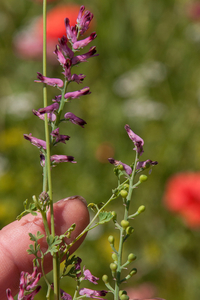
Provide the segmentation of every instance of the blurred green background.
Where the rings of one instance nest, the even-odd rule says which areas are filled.
[[[107,161],[107,157],[113,157],[128,164],[132,163],[134,158],[133,145],[124,129],[124,124],[129,124],[134,132],[145,140],[143,159],[151,159],[159,162],[146,182],[135,191],[132,206],[133,213],[143,203],[146,207],[146,211],[132,222],[135,232],[127,244],[125,253],[133,252],[138,256],[133,265],[138,268],[138,273],[128,283],[129,288],[137,288],[142,284],[147,283],[154,288],[149,297],[154,296],[179,300],[200,300],[200,253],[199,249],[200,231],[188,228],[183,220],[167,211],[162,200],[166,181],[172,174],[182,171],[198,171],[200,164],[200,84],[200,17],[191,14],[192,1],[166,0],[94,0],[70,1],[85,6],[94,13],[94,29],[99,37],[91,44],[96,46],[100,55],[78,66],[78,72],[87,76],[81,87],[73,83],[70,88],[74,90],[86,86],[90,86],[92,94],[72,101],[65,111],[71,111],[88,122],[84,129],[71,123],[62,128],[61,134],[68,134],[72,137],[66,145],[57,146],[55,153],[75,156],[76,164],[61,164],[53,169],[53,191],[55,201],[73,195],[81,195],[89,202],[97,203],[107,200],[116,184],[113,168]],[[42,85],[34,83],[37,71],[42,72],[42,63],[40,59],[22,57],[17,53],[14,43],[16,36],[30,24],[31,20],[42,13],[42,3],[29,0],[1,0],[0,5],[0,147],[0,220],[1,228],[15,219],[22,210],[24,200],[40,193],[42,188],[42,169],[39,163],[39,150],[23,139],[23,133],[31,133],[39,138],[44,138],[43,122],[34,116],[30,110],[42,107]],[[76,253],[83,258],[83,264],[96,276],[101,277],[104,273],[109,274],[109,264],[112,260],[107,238],[110,233],[115,235],[113,225],[109,224],[89,234],[86,241]],[[47,73],[50,78],[60,76],[61,67],[50,59],[48,63]],[[119,200],[110,206],[110,210],[116,210],[120,216],[121,202]],[[49,87],[49,105],[57,90]],[[69,2],[56,1],[49,3],[48,9],[62,3]],[[63,289],[71,292],[70,283],[63,284]],[[106,289],[102,282],[97,288]]]

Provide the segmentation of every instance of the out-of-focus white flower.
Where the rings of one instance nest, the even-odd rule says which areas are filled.
[[[113,86],[115,93],[122,97],[129,97],[139,93],[142,90],[147,87],[155,86],[161,82],[165,79],[167,74],[167,70],[164,64],[160,62],[156,61],[152,61],[144,64],[139,65],[137,68],[132,69],[132,70],[125,73],[118,78],[115,82]]]
[[[129,99],[124,102],[124,108],[123,106],[124,113],[126,116],[131,118],[134,117],[140,117],[149,120],[157,120],[162,119],[162,118],[165,113],[167,109],[166,105],[160,102],[157,102],[147,98],[148,97],[142,97],[135,99],[136,98]]]

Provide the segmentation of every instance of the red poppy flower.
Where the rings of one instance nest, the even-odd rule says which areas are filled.
[[[66,35],[66,30],[64,20],[65,18],[69,18],[70,22],[70,26],[74,26],[76,22],[80,8],[80,6],[75,4],[69,4],[65,5],[59,5],[53,8],[47,12],[47,54],[50,59],[55,56],[53,52],[58,41],[58,38],[60,38],[64,35]],[[18,33],[14,40],[15,49],[20,56],[24,58],[34,58],[41,57],[42,53],[42,47],[43,25],[42,16],[32,21],[29,27],[22,31]]]
[[[183,217],[183,218],[190,227],[200,227],[200,173],[194,173],[183,173],[177,174],[171,177],[167,183],[164,198],[164,202],[167,208],[172,211],[177,213]]]

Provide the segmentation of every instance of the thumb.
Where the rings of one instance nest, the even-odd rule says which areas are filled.
[[[33,255],[28,255],[26,250],[29,248],[30,240],[28,233],[36,234],[38,230],[43,234],[45,234],[43,223],[40,215],[35,216],[28,214],[19,221],[15,221],[3,228],[0,232],[0,264],[1,268],[0,285],[0,300],[6,300],[6,289],[9,288],[12,290],[12,294],[15,295],[19,289],[19,279],[21,271],[32,273],[33,269],[32,261],[34,257]],[[70,243],[77,237],[89,223],[89,215],[84,197],[75,196],[60,200],[54,204],[54,214],[55,228],[56,236],[65,233],[70,226],[74,223],[76,224],[75,230],[71,233],[71,237],[66,241]],[[52,268],[52,256],[47,255],[44,262],[45,272],[48,273]],[[70,253],[73,253],[81,244],[84,238],[83,237],[75,243],[70,249]],[[42,251],[46,251],[47,247],[46,240],[45,237],[41,243],[40,243]],[[49,224],[50,222],[50,212],[47,217]]]

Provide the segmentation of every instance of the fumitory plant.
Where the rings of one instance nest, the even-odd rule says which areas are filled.
[[[126,240],[131,237],[134,231],[131,221],[146,209],[143,204],[133,212],[129,211],[134,189],[147,180],[147,175],[141,174],[143,170],[157,165],[157,161],[148,160],[140,161],[139,159],[143,152],[144,140],[132,131],[129,125],[125,125],[125,130],[133,143],[135,156],[132,163],[128,164],[113,158],[107,158],[114,167],[114,172],[117,177],[117,184],[108,200],[99,204],[91,203],[87,206],[94,212],[93,218],[81,233],[71,240],[71,236],[78,224],[73,223],[64,234],[56,235],[55,231],[53,199],[51,173],[53,167],[62,162],[77,163],[72,155],[55,154],[54,149],[60,143],[67,144],[70,139],[69,135],[61,133],[68,121],[83,128],[87,122],[67,109],[67,104],[77,98],[90,94],[90,87],[85,87],[72,92],[67,91],[71,81],[81,85],[86,75],[73,73],[74,67],[97,55],[95,46],[91,46],[87,52],[80,54],[80,50],[89,45],[97,36],[95,32],[91,33],[88,37],[81,38],[88,29],[93,18],[93,14],[81,6],[77,18],[76,26],[71,26],[69,18],[65,18],[66,36],[60,37],[54,51],[62,70],[62,78],[48,78],[46,72],[46,0],[43,0],[43,35],[44,39],[43,48],[43,73],[38,73],[36,83],[43,83],[43,107],[33,111],[34,115],[43,121],[45,126],[45,140],[33,136],[32,133],[24,134],[24,138],[39,149],[39,156],[43,174],[43,187],[40,195],[34,195],[31,202],[24,201],[24,211],[18,216],[18,220],[28,213],[34,216],[41,215],[43,222],[45,235],[38,231],[37,234],[29,233],[31,243],[27,253],[34,256],[33,263],[33,274],[23,271],[20,276],[18,300],[32,300],[40,290],[39,279],[43,276],[47,285],[46,299],[50,299],[52,292],[55,299],[74,300],[88,298],[102,299],[108,293],[112,294],[114,299],[129,300],[127,293],[121,285],[130,279],[137,271],[133,264],[137,256],[132,252],[124,259],[123,252]],[[96,227],[111,220],[119,234],[119,242],[117,246],[113,235],[108,236],[108,241],[113,252],[110,265],[110,274],[105,274],[102,279],[105,284],[105,290],[91,289],[83,287],[83,281],[87,280],[96,285],[99,279],[90,272],[85,266],[81,267],[81,258],[75,255],[71,256],[71,248],[78,241],[84,237],[86,233]],[[60,280],[66,277],[72,277],[77,284],[73,296],[60,289]],[[106,208],[111,201],[118,201],[120,197],[124,211],[124,218],[120,221],[115,211],[107,211]],[[49,281],[45,272],[45,257],[51,255],[53,262],[53,280]],[[49,105],[47,99],[47,85],[56,87],[59,92]],[[11,289],[6,290],[8,300],[14,300]],[[48,247],[45,251],[41,244],[45,238]],[[60,263],[64,260],[64,270],[60,271]],[[47,215],[50,210],[50,227]],[[81,196],[73,196],[78,197],[85,201]]]

